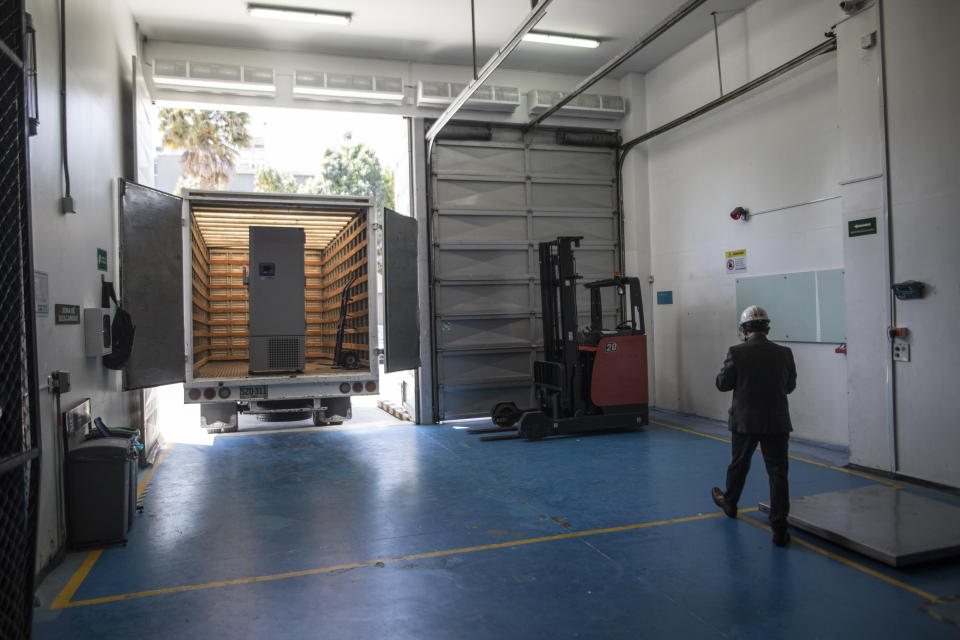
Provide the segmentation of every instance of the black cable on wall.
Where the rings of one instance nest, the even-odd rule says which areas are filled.
[[[61,149],[64,183],[64,193],[60,200],[60,207],[61,213],[75,213],[75,204],[71,195],[68,153],[67,112],[66,73],[66,13],[65,8],[66,0],[60,0],[60,116],[60,125]]]

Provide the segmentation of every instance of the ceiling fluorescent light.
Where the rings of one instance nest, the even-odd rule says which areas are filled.
[[[352,19],[352,13],[335,12],[293,7],[248,3],[247,12],[250,16],[263,18],[340,25],[348,25]]]
[[[531,31],[522,37],[524,41],[548,44],[566,46],[586,48],[597,48],[600,44],[599,40],[585,37],[551,33]]]

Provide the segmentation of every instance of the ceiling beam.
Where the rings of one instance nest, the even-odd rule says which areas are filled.
[[[623,143],[620,148],[621,162],[628,152],[636,146],[698,117],[741,96],[807,62],[821,55],[837,50],[836,35],[832,32],[828,32],[826,40],[785,63],[730,92],[694,110],[629,141]]]
[[[530,120],[524,127],[524,131],[528,131],[542,122],[607,75],[628,59],[644,48],[708,0],[688,0],[685,4],[675,11],[653,29],[636,42],[606,63],[581,82],[558,102],[539,115]]]
[[[544,17],[547,8],[554,0],[540,0],[504,45],[488,61],[478,73],[475,79],[467,85],[437,119],[427,132],[425,137],[430,148],[440,131],[509,55],[522,40],[523,36],[533,28]]]

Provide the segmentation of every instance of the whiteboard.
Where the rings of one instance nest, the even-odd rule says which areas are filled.
[[[844,286],[844,269],[831,269],[825,270],[778,274],[763,276],[737,278],[736,286],[737,323],[742,310],[751,305],[758,305],[766,310],[771,319],[770,339],[779,341],[803,342],[841,343],[846,341]]]

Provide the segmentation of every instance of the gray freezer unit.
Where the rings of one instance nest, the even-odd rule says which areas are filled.
[[[304,259],[305,233],[303,228],[275,227],[249,227],[249,296],[250,372],[289,371],[303,372],[305,366],[305,268]]]

